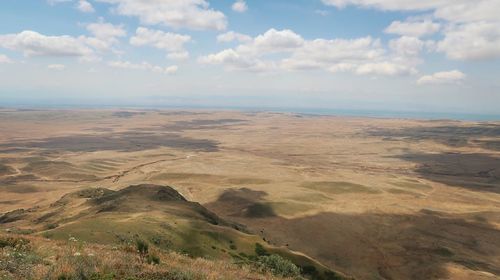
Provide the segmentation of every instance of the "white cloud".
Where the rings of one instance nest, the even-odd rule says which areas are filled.
[[[432,84],[458,84],[462,82],[466,77],[467,76],[463,73],[457,70],[452,70],[454,71],[442,72],[438,72],[431,75],[426,75],[421,77],[417,82],[417,84],[421,85]]]
[[[48,69],[57,71],[61,71],[65,69],[66,67],[65,65],[61,64],[51,64],[47,66]]]
[[[184,35],[156,30],[149,29],[142,27],[136,28],[136,35],[130,38],[130,43],[135,46],[152,46],[156,48],[168,51],[176,51],[183,50],[185,42],[186,43],[192,40],[189,35]]]
[[[416,74],[416,70],[403,64],[399,64],[391,62],[380,62],[376,63],[369,63],[363,64],[356,68],[356,73],[362,75],[377,75],[392,76],[403,75]]]
[[[9,64],[14,62],[7,56],[2,54],[1,54],[0,55],[0,64]]]
[[[231,70],[243,70],[256,72],[269,71],[275,68],[275,64],[271,62],[266,63],[256,58],[240,54],[232,49],[227,49],[218,53],[205,56],[199,58],[199,62],[205,64],[220,64],[225,66]]]
[[[447,29],[443,40],[439,41],[437,44],[437,51],[445,53],[448,58],[458,60],[480,60],[500,58],[500,22],[479,22],[475,23],[470,23],[453,25]]]
[[[198,62],[206,64],[221,64],[227,66],[227,68],[232,69],[254,71],[268,71],[276,68],[276,63],[269,61],[263,61],[260,57],[266,54],[284,52],[289,52],[300,46],[304,43],[304,39],[299,35],[290,30],[279,30],[271,29],[266,32],[252,39],[246,41],[246,43],[240,45],[235,49],[227,49],[217,53],[208,55],[200,58]]]
[[[180,51],[176,52],[168,53],[167,56],[169,59],[176,60],[185,60],[189,58],[190,56],[189,52],[185,51]]]
[[[130,43],[134,46],[150,46],[169,52],[168,57],[171,58],[185,58],[189,56],[189,53],[183,48],[186,43],[191,41],[191,37],[187,35],[183,35],[175,33],[165,32],[158,30],[153,30],[142,27],[137,28],[135,36],[130,38]]]
[[[168,67],[166,67],[164,71],[166,74],[170,74],[171,75],[177,73],[178,69],[178,66],[174,65]]]
[[[403,22],[399,21],[393,21],[385,30],[386,33],[396,34],[404,36],[418,37],[422,37],[427,35],[431,35],[439,31],[441,27],[439,23],[436,23],[430,20],[426,20],[422,21],[407,21]]]
[[[325,5],[334,6],[338,8],[343,8],[349,5],[359,6],[366,8],[373,8],[382,10],[397,11],[422,11],[435,9],[442,6],[456,2],[463,2],[463,0],[407,0],[403,1],[399,0],[321,0]]]
[[[111,61],[106,64],[111,67],[125,69],[135,70],[148,71],[156,73],[166,74],[170,75],[175,74],[178,70],[178,66],[174,65],[166,67],[163,67],[155,65],[145,62],[143,62],[139,64],[132,63],[128,61]]]
[[[249,36],[244,34],[239,33],[232,31],[230,31],[225,33],[217,35],[217,41],[220,42],[230,42],[235,41],[244,42],[248,42],[252,40],[252,37]]]
[[[123,37],[127,35],[126,31],[122,25],[114,25],[110,23],[103,22],[101,19],[99,22],[89,24],[86,26],[87,30],[97,38],[102,39],[110,38]]]
[[[85,0],[79,0],[76,7],[78,7],[76,8],[82,12],[87,13],[91,13],[95,12],[95,10],[90,2],[89,2]]]
[[[227,20],[224,14],[209,7],[209,3],[205,0],[150,0],[146,1],[142,0],[98,0],[96,1],[108,3],[115,5],[114,12],[121,15],[132,16],[138,17],[143,24],[150,25],[155,25],[160,24],[176,28],[186,28],[200,30],[212,29],[219,30],[224,30],[227,25]]]
[[[326,5],[333,6],[340,8],[350,5],[366,8],[370,8],[391,11],[429,11],[433,12],[435,17],[452,22],[497,21],[500,9],[500,1],[496,0],[415,0],[407,0],[403,1],[399,0],[321,0]]]
[[[446,4],[439,6],[435,11],[434,15],[438,18],[444,19],[451,22],[459,22],[463,23],[466,22],[489,21],[499,21],[500,1],[496,0],[477,0],[473,1],[467,0],[448,0]]]
[[[380,41],[369,37],[348,40],[344,39],[338,39],[328,40],[324,39],[306,40],[291,30],[279,30],[271,29],[266,32],[233,48],[216,53],[207,55],[199,58],[200,63],[208,64],[223,65],[230,70],[268,71],[281,70],[289,71],[294,70],[320,69],[332,72],[351,72],[359,74],[386,75],[399,75],[412,74],[416,72],[415,67],[417,60],[413,57],[406,59],[408,55],[417,56],[421,47],[417,48],[411,44],[416,41],[405,42],[396,41],[393,44],[397,52],[387,54]],[[278,54],[273,60],[271,54]],[[417,42],[421,40],[414,38]]]
[[[436,50],[445,53],[448,58],[458,60],[472,60],[500,58],[500,21],[499,17],[500,9],[500,1],[496,0],[409,0],[405,1],[393,0],[322,0],[324,4],[342,8],[348,5],[353,5],[366,8],[395,11],[427,11],[432,12],[434,17],[446,21],[443,31],[444,39],[436,43]],[[385,30],[387,32],[418,37],[432,32],[435,28],[431,23],[422,24],[394,22]]]
[[[263,34],[259,35],[252,40],[249,44],[241,45],[238,48],[240,52],[261,53],[266,53],[281,52],[290,51],[299,47],[304,44],[304,39],[299,35],[289,29],[279,30],[272,28],[267,31]]]
[[[247,11],[248,7],[245,1],[243,0],[238,0],[232,4],[232,10],[237,12],[242,13],[246,11]]]
[[[85,41],[89,45],[96,49],[101,51],[105,51],[110,50],[113,45],[119,42],[118,37],[126,37],[126,31],[122,25],[114,25],[110,23],[107,23],[100,19],[99,22],[88,24],[85,28],[95,37],[86,37]]]
[[[395,39],[389,41],[389,47],[397,54],[401,56],[413,57],[418,56],[424,47],[425,43],[416,37],[402,36],[401,38]]]
[[[94,54],[93,50],[85,44],[85,38],[81,37],[74,37],[65,35],[59,36],[48,36],[32,31],[23,31],[19,33],[13,34],[0,35],[0,47],[21,52],[26,56],[65,56],[88,57]]]

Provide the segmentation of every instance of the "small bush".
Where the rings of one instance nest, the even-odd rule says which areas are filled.
[[[147,255],[149,250],[149,246],[148,243],[143,240],[139,239],[137,239],[136,242],[136,248],[140,255],[143,256]]]
[[[328,271],[326,272],[325,273],[325,279],[330,280],[340,280],[344,278],[342,278],[338,275],[332,271]]]
[[[266,250],[260,243],[256,243],[255,246],[255,252],[257,256],[268,256],[269,254]]]
[[[300,268],[298,267],[289,260],[285,259],[278,255],[271,255],[269,256],[260,256],[257,261],[257,265],[260,270],[271,273],[276,276],[287,277],[296,277],[300,276]]]
[[[152,264],[156,265],[160,264],[160,259],[157,255],[151,254],[149,254],[146,259],[146,260],[148,264]]]
[[[302,271],[305,275],[306,274],[314,276],[318,274],[318,272],[316,268],[317,267],[315,267],[311,265],[307,265],[307,266],[302,267]]]
[[[49,223],[51,224],[47,224],[45,227],[46,230],[49,230],[57,228],[59,225],[54,223]]]
[[[10,237],[1,237],[0,240],[0,248],[9,247],[25,250],[29,249],[29,245],[30,241],[24,238]]]

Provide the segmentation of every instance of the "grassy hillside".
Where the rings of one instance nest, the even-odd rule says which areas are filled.
[[[242,226],[223,220],[199,204],[188,201],[171,187],[145,184],[132,186],[116,191],[100,188],[85,189],[65,195],[50,206],[16,210],[0,216],[0,222],[10,233],[22,233],[59,241],[60,251],[83,254],[87,247],[106,251],[110,258],[134,257],[143,263],[145,259],[161,255],[160,259],[171,258],[175,251],[185,257],[202,258],[207,261],[217,260],[230,266],[236,264],[245,267],[251,267],[260,272],[271,272],[278,276],[300,276],[315,279],[339,279],[340,276],[308,257],[281,247],[273,247],[265,243],[260,237],[246,233]],[[74,262],[74,266],[85,265],[92,259],[73,259],[69,253],[70,260],[64,262]],[[154,256],[142,251],[137,257],[138,245],[143,244],[152,250]],[[64,265],[59,263],[59,254],[49,256],[37,256],[37,259],[50,257],[56,259],[55,266]],[[101,271],[100,263],[90,263],[91,271]],[[167,278],[163,277],[153,279],[198,279],[198,278]],[[148,266],[140,267],[134,273],[144,270],[148,271]],[[200,279],[211,279],[209,274]],[[32,272],[36,274],[36,268],[30,268]],[[112,270],[112,274],[123,273]],[[77,268],[67,268],[72,271]],[[244,268],[241,273],[247,273]],[[288,272],[282,273],[282,268]]]
[[[181,254],[149,248],[146,256],[137,251],[137,246],[118,246],[100,245],[89,243],[73,238],[63,241],[54,241],[34,236],[0,235],[0,279],[84,279],[101,280],[116,279],[143,280],[163,279],[167,280],[214,279],[285,279],[273,275],[269,272],[250,266],[232,264],[226,261],[214,260],[199,258],[193,259]],[[220,277],[222,272],[225,277]]]

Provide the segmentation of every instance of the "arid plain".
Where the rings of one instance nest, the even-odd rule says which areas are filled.
[[[304,253],[332,269],[360,279],[498,279],[500,275],[500,122],[465,122],[441,120],[437,121],[320,116],[265,112],[152,110],[21,110],[1,109],[0,114],[0,214],[20,209],[49,207],[67,193],[90,187],[100,187],[115,190],[138,184],[170,185],[189,200],[197,202],[226,220],[243,225],[270,244]],[[35,220],[0,221],[1,230],[24,230],[37,227]]]

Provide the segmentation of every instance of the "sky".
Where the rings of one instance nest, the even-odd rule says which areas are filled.
[[[0,5],[0,106],[32,105],[131,106],[177,106],[279,108],[306,108],[470,113],[475,114],[500,114],[500,0],[205,0],[3,0]]]

